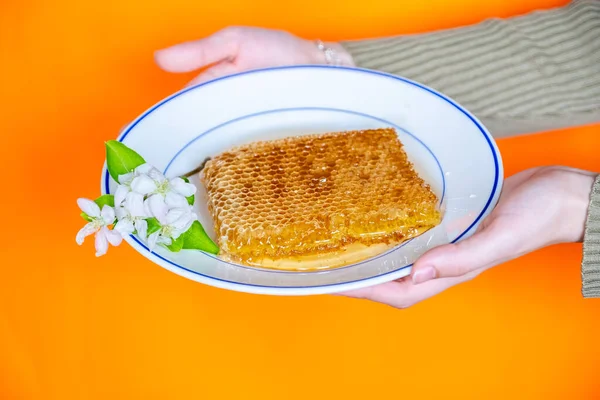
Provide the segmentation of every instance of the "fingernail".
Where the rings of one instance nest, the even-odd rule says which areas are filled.
[[[430,266],[426,266],[417,270],[413,275],[412,279],[414,284],[420,284],[435,278],[436,275],[436,271],[434,267]]]

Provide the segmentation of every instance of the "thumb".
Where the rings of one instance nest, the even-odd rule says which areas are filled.
[[[169,72],[189,72],[224,60],[236,58],[237,48],[236,36],[227,34],[226,31],[220,31],[206,38],[200,40],[182,43],[162,50],[155,51],[155,60],[159,67]]]
[[[415,262],[411,274],[414,285],[436,278],[459,277],[475,270],[494,265],[511,256],[513,252],[514,233],[511,234],[510,230],[504,228],[494,222],[478,231],[470,237],[457,243],[440,246],[427,252]]]

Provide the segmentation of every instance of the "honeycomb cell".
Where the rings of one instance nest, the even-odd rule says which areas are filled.
[[[265,142],[257,142],[232,149],[209,160],[200,174],[208,194],[208,207],[213,217],[221,252],[236,261],[246,264],[262,258],[278,259],[343,250],[349,244],[360,243],[368,246],[381,243],[400,243],[438,224],[441,219],[436,196],[414,170],[395,131],[390,128],[303,136]]]

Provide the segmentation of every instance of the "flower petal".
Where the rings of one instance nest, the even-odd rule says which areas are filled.
[[[186,212],[186,210],[181,208],[176,208],[168,211],[167,216],[166,214],[165,222],[167,225],[171,225],[177,221],[181,218],[185,216]]]
[[[126,211],[128,211],[131,217],[145,217],[147,216],[146,212],[144,208],[144,195],[136,192],[129,192],[126,197],[125,204]]]
[[[84,238],[94,233],[98,230],[98,227],[93,223],[88,223],[81,229],[80,229],[76,236],[76,242],[78,245],[82,245],[84,241]]]
[[[181,229],[183,233],[184,232],[188,231],[191,227],[195,219],[192,218],[191,217]]]
[[[100,229],[97,233],[96,231],[95,239],[96,257],[99,257],[107,253],[108,247],[108,241],[104,230]]]
[[[153,195],[146,200],[148,207],[151,216],[155,217],[161,224],[166,224],[166,216],[168,211],[168,207],[164,200],[164,198],[160,195]]]
[[[147,163],[145,163],[139,166],[134,169],[134,173],[138,176],[143,174],[146,175],[154,168],[151,164]]]
[[[141,175],[135,178],[134,178],[131,184],[131,189],[135,192],[139,193],[143,195],[146,195],[153,192],[157,189],[157,186],[153,179],[146,175]]]
[[[89,216],[93,218],[97,218],[100,217],[100,209],[98,205],[93,201],[89,199],[85,198],[78,198],[77,201],[79,208]]]
[[[139,237],[144,240],[146,239],[147,235],[148,225],[146,220],[141,220],[139,219],[135,221],[134,226],[135,224],[135,229],[137,232],[138,237]]]
[[[147,175],[158,183],[160,183],[166,180],[165,176],[157,169],[153,167],[148,171]]]
[[[169,225],[172,233],[172,237],[175,239],[181,234],[189,230],[193,223],[197,218],[196,214],[190,211],[192,207],[190,207],[183,210],[183,212],[179,214],[179,218],[175,220]],[[174,216],[177,214],[173,213],[171,214]]]
[[[165,203],[171,208],[184,208],[189,206],[187,199],[183,196],[177,193],[173,192],[168,192],[165,197]]]
[[[171,235],[172,239],[176,240],[177,238],[188,230],[189,230],[193,222],[194,221],[189,221],[188,223],[184,225],[179,228],[173,228],[171,231]]]
[[[153,179],[157,181],[161,181],[165,179],[163,174],[156,168],[150,164],[148,162],[137,167],[135,170],[136,175],[146,175]]]
[[[132,221],[128,219],[122,219],[117,222],[117,223],[114,228],[114,230],[120,233],[122,237],[125,236],[132,234],[134,231],[134,225]]]
[[[194,220],[193,217],[196,214],[193,214],[187,210],[175,209],[169,212],[170,216],[169,214],[166,219],[170,220],[169,224],[173,230],[182,230],[184,233],[190,227]]]
[[[115,213],[114,208],[108,205],[104,205],[101,212],[102,219],[105,225],[109,225],[115,222]]]
[[[117,220],[128,219],[129,219],[129,213],[126,208],[123,205],[115,207],[115,212]]]
[[[115,207],[117,207],[121,206],[126,197],[127,193],[129,193],[130,189],[128,186],[124,185],[118,185],[116,190],[115,192],[114,199]]]
[[[160,231],[156,231],[148,236],[148,247],[150,251],[153,251],[156,246],[160,233]]]
[[[118,183],[122,185],[130,185],[131,182],[134,177],[134,174],[130,172],[122,175],[120,175],[116,178],[118,178]]]
[[[144,212],[147,217],[152,217],[152,214],[149,207],[149,202],[147,198],[144,202]]]
[[[170,180],[169,183],[172,190],[184,196],[184,197],[188,197],[192,195],[196,192],[196,188],[193,184],[185,182],[182,178],[177,177]]]
[[[107,227],[106,227],[101,228],[105,230],[105,232],[104,233],[108,241],[112,246],[116,246],[120,245],[123,239],[122,235],[117,231],[108,229]]]

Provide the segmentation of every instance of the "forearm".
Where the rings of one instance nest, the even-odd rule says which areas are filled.
[[[356,66],[379,70],[409,78],[427,85],[453,98],[475,114],[496,137],[547,130],[596,122],[600,121],[600,2],[589,0],[578,0],[560,9],[538,12],[503,20],[493,19],[471,26],[419,35],[411,35],[369,40],[347,41],[340,43],[351,55]]]

